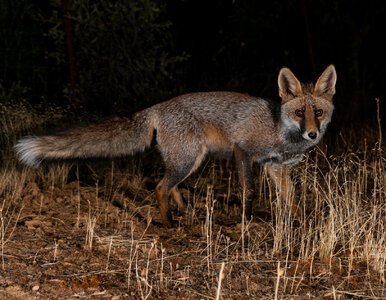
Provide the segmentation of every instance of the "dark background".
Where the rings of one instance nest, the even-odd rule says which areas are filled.
[[[334,122],[340,126],[353,127],[368,124],[375,127],[376,115],[375,97],[380,97],[381,113],[386,109],[384,103],[386,85],[383,74],[385,70],[384,29],[386,6],[384,1],[316,1],[196,0],[176,0],[154,1],[141,0],[93,1],[80,0],[24,1],[0,0],[0,98],[2,102],[13,102],[25,99],[32,103],[47,106],[54,104],[61,105],[78,114],[90,111],[102,115],[125,115],[185,92],[217,90],[231,90],[279,100],[277,89],[277,76],[281,67],[288,66],[301,81],[315,81],[328,64],[335,64],[338,76]],[[65,14],[71,28],[69,36],[64,21]],[[69,71],[70,55],[74,63],[74,71]],[[72,55],[68,54],[69,41],[72,47]],[[66,2],[70,13],[65,12]]]

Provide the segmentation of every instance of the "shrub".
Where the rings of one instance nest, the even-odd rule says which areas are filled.
[[[88,109],[95,109],[116,114],[132,112],[164,99],[175,93],[176,85],[175,80],[171,75],[176,63],[184,60],[186,55],[171,55],[171,36],[169,30],[171,23],[164,20],[164,6],[160,5],[158,1],[140,0],[136,1],[126,0],[109,1],[107,0],[95,1],[73,0],[71,4],[71,15],[72,39],[77,87],[77,95],[81,104]],[[48,55],[54,57],[59,64],[65,64],[67,60],[66,55],[65,34],[63,22],[59,12],[54,12],[51,19],[53,23],[48,35],[55,41],[56,49]],[[68,87],[64,90],[69,91]]]

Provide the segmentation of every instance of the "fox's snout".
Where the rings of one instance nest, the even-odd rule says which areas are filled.
[[[319,134],[319,131],[317,130],[315,131],[305,131],[302,136],[303,136],[304,139],[308,140],[313,141],[318,138]]]
[[[302,135],[304,139],[311,141],[313,141],[317,139],[320,133],[319,132],[319,122],[315,116],[313,111],[311,108],[310,111],[306,110],[306,111],[303,122],[304,122],[302,127],[303,131]]]

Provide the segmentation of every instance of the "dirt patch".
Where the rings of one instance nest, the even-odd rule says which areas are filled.
[[[214,299],[219,289],[219,275],[223,264],[220,294],[223,299],[271,299],[276,295],[291,299],[337,297],[341,299],[373,295],[379,297],[384,296],[384,283],[380,282],[378,274],[362,265],[351,262],[350,267],[344,257],[331,261],[314,260],[302,261],[293,256],[272,254],[273,241],[272,220],[265,215],[266,220],[259,219],[249,224],[243,238],[239,206],[205,200],[195,204],[190,213],[178,217],[178,211],[172,212],[180,225],[174,228],[163,228],[157,208],[152,202],[154,196],[151,191],[146,191],[135,198],[119,193],[104,197],[96,187],[79,187],[77,181],[65,185],[61,188],[42,188],[34,183],[27,184],[21,194],[20,201],[9,206],[2,219],[4,229],[0,266],[0,299],[76,299],[81,298],[104,299]],[[182,190],[186,198],[192,197],[189,190]],[[203,193],[204,197],[216,197]]]

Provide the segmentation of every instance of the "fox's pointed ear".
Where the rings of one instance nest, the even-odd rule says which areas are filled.
[[[301,85],[299,81],[289,68],[282,68],[280,71],[278,78],[279,94],[279,95],[282,99],[283,104],[284,103],[302,94],[302,89]]]
[[[335,88],[337,77],[336,71],[334,65],[329,65],[322,74],[317,81],[313,91],[313,94],[317,96],[325,96],[327,99],[332,100],[332,97],[335,93]]]

